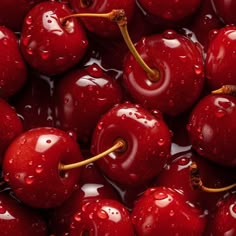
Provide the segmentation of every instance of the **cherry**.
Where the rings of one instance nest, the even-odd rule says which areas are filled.
[[[135,236],[129,213],[125,207],[119,202],[115,200],[107,199],[100,199],[96,201],[90,201],[83,205],[81,210],[75,213],[71,221],[71,227],[70,234],[71,236],[80,235],[93,235],[100,236],[107,235],[111,234],[115,236],[125,235],[130,236]]]
[[[78,144],[67,133],[55,128],[42,127],[29,130],[17,137],[8,147],[4,156],[3,163],[3,169],[5,181],[8,182],[14,193],[20,200],[28,205],[38,208],[49,208],[58,206],[68,198],[73,191],[76,183],[78,182],[80,171],[74,170],[61,172],[59,168],[60,163],[68,164],[80,161],[82,159]]]
[[[69,2],[76,13],[94,13],[98,14],[105,13],[109,12],[114,9],[123,9],[125,12],[127,16],[129,22],[130,22],[134,13],[135,5],[135,1],[133,0],[125,0],[127,1],[115,0],[109,2],[109,4],[106,0],[106,2],[97,0],[70,0]],[[119,29],[116,24],[116,23],[110,21],[110,20],[98,17],[94,18],[81,17],[81,19],[85,25],[88,30],[96,34],[97,35],[104,37],[115,37],[120,36]]]
[[[4,100],[0,98],[0,112],[1,110],[0,119],[0,162],[2,162],[2,159],[5,151],[14,139],[23,132],[23,128],[22,123],[16,112],[14,108],[10,106],[11,105]]]
[[[155,176],[160,172],[167,160],[170,154],[171,136],[169,129],[163,119],[157,118],[145,109],[138,105],[127,102],[119,104],[112,108],[104,115],[100,119],[95,129],[92,140],[91,152],[95,155],[109,148],[117,140],[122,140],[125,144],[121,150],[110,154],[103,158],[97,161],[97,163],[104,173],[111,179],[121,184],[133,186],[144,183]]]
[[[0,98],[7,98],[13,95],[21,89],[25,82],[27,77],[27,71],[25,63],[20,53],[18,42],[18,40],[14,33],[9,29],[0,25],[0,49],[1,53],[0,62]]]
[[[208,235],[220,236],[221,235],[234,235],[236,231],[236,196],[235,192],[232,192],[234,193],[228,194],[223,198],[219,200],[216,206],[216,210],[214,215],[210,221],[209,222],[209,226],[208,224],[207,231]]]
[[[2,0],[0,4],[0,25],[3,25],[9,28],[14,31],[20,32],[21,30],[22,24],[25,16],[30,9],[38,3],[44,1],[42,0],[30,0],[32,1],[24,0]]]
[[[220,19],[226,24],[235,24],[236,22],[236,18],[234,13],[236,9],[236,3],[235,1],[219,0],[213,0],[211,1],[213,8]]]
[[[164,187],[157,187],[153,188],[148,188],[140,198],[136,202],[131,215],[135,230],[136,234],[139,235],[155,236],[156,235],[202,235],[205,228],[206,221],[205,217],[202,212],[198,208],[191,204],[186,201],[183,195],[179,192],[170,188]]]
[[[234,79],[236,72],[234,65],[236,60],[235,52],[236,52],[235,42],[236,38],[235,36],[236,30],[236,26],[226,26],[222,28],[217,31],[212,39],[209,43],[209,46],[207,51],[206,60],[206,71],[207,83],[210,89],[217,89],[224,85],[229,84],[235,85]]]
[[[30,66],[47,75],[55,75],[64,72],[78,63],[83,57],[86,51],[88,44],[86,35],[82,26],[77,19],[70,18],[65,22],[63,22],[62,18],[72,13],[71,10],[65,4],[58,2],[50,1],[40,3],[30,10],[25,18],[21,33],[21,39],[20,44],[23,55],[25,59],[29,64]]]
[[[236,110],[235,111],[236,98],[230,95],[211,94],[206,96],[202,99],[198,103],[193,110],[189,122],[188,127],[190,139],[193,147],[199,154],[208,159],[223,166],[236,167],[235,150],[234,141],[236,140],[235,133],[234,135]]]
[[[94,63],[94,64],[72,71],[67,74],[56,84],[55,93],[55,107],[57,123],[57,127],[58,127],[64,130],[72,130],[77,133],[78,140],[84,143],[88,143],[91,138],[92,133],[100,117],[110,109],[114,105],[121,102],[122,98],[122,94],[121,89],[115,79],[110,76],[98,65]]]
[[[46,126],[50,127],[54,126],[54,121],[55,119],[53,113],[53,105],[52,98],[53,88],[54,84],[52,78],[47,77],[39,74],[33,71],[30,71],[27,83],[26,84],[16,96],[11,97],[11,104],[13,104],[18,114],[21,116],[23,125],[25,131],[33,128]]]
[[[18,235],[21,236],[33,236],[31,235],[40,236],[48,236],[48,231],[46,222],[39,212],[30,208],[25,205],[20,203],[19,201],[12,197],[9,193],[4,191],[5,192],[0,192],[0,223],[1,235],[6,236]]]
[[[192,15],[197,11],[200,5],[201,1],[202,0],[191,0],[193,1],[183,0],[178,1],[168,0],[164,1],[164,2],[160,0],[150,0],[138,0],[138,2],[140,6],[147,16],[148,15],[151,19],[151,20],[156,22],[159,24],[176,26],[177,22],[180,22]]]

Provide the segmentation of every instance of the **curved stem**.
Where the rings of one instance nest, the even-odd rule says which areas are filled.
[[[215,94],[223,94],[236,96],[236,85],[223,85],[222,87],[216,90],[214,90],[210,93]]]
[[[236,187],[236,183],[232,184],[231,185],[219,188],[212,188],[205,186],[204,185],[201,179],[199,170],[196,163],[194,162],[193,162],[190,167],[190,179],[191,185],[193,189],[199,189],[205,192],[216,193],[220,192],[224,192],[232,189]]]
[[[70,170],[72,169],[81,167],[90,163],[94,162],[98,160],[115,151],[118,151],[120,149],[124,150],[126,146],[126,142],[124,140],[120,139],[118,139],[114,144],[112,147],[101,153],[95,156],[85,160],[78,162],[70,164],[64,164],[60,163],[59,166],[59,170],[62,171]]]

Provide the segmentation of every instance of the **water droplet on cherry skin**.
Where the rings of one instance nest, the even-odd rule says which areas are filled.
[[[168,39],[175,39],[177,37],[177,33],[173,30],[166,30],[163,34],[163,38]]]
[[[31,184],[34,182],[34,176],[26,176],[24,179],[26,184],[30,185]]]
[[[157,200],[162,200],[168,198],[168,195],[165,193],[156,191],[154,194],[154,199]]]
[[[97,215],[100,219],[105,220],[109,218],[109,217],[108,213],[104,210],[103,209],[99,209],[98,211],[97,209]]]
[[[215,112],[215,116],[218,118],[221,118],[225,116],[226,114],[226,112],[224,110],[220,109],[219,109]]]
[[[32,16],[27,16],[25,20],[25,22],[27,25],[31,25],[32,23]]]
[[[2,206],[0,204],[0,214],[5,214],[6,213],[6,209]]]

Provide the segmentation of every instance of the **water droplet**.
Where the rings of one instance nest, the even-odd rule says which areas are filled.
[[[89,219],[91,219],[92,221],[94,214],[92,211],[89,215]]]
[[[47,141],[46,139],[46,143],[50,144],[52,142],[49,138]]]
[[[33,51],[31,47],[28,47],[26,50],[29,55],[32,55],[33,53]]]
[[[28,35],[22,39],[22,42],[24,46],[28,46],[31,38],[31,35]]]
[[[102,130],[103,128],[103,124],[104,126],[103,122],[99,122],[97,126],[98,130]]]
[[[123,121],[126,117],[126,114],[122,114],[121,118]]]
[[[87,70],[90,76],[97,78],[102,77],[103,73],[102,69],[96,64],[93,64],[87,68]]]
[[[32,15],[31,17],[30,15],[26,17],[25,22],[27,25],[31,25],[32,23]]]
[[[215,30],[211,30],[208,34],[208,37],[210,41],[214,39],[218,33],[220,31],[213,29]]]
[[[9,164],[12,164],[13,163],[13,159],[9,159]]]
[[[40,173],[43,171],[43,166],[41,165],[37,165],[37,168],[36,166],[35,172],[39,174]]]
[[[49,19],[47,22],[50,23],[52,23],[52,20]]]
[[[24,179],[27,185],[28,184],[29,185],[33,183],[34,181],[34,176],[26,176]]]
[[[101,219],[108,219],[109,216],[108,216],[107,212],[101,209],[97,211],[97,216]]]
[[[178,160],[178,165],[184,166],[190,163],[190,159],[185,157],[183,157]]]
[[[74,218],[76,222],[80,222],[82,220],[81,217],[81,212],[77,213],[74,215]]]
[[[0,214],[2,214],[6,213],[6,209],[2,206],[0,206]]]
[[[45,60],[49,58],[49,51],[45,50],[40,50],[39,52],[42,59]]]
[[[218,118],[221,118],[225,116],[226,114],[226,112],[224,110],[220,109],[215,112],[215,116]]]
[[[173,107],[175,105],[173,100],[171,98],[168,103],[170,107]]]
[[[130,173],[129,176],[130,179],[136,181],[138,177],[137,174],[133,173]]]
[[[175,215],[175,212],[172,210],[170,210],[169,214],[171,217]]]
[[[33,165],[33,161],[32,160],[28,162],[28,165],[31,166]]]
[[[202,140],[204,139],[204,137],[202,133],[200,134],[199,135],[199,139]]]
[[[3,45],[7,46],[8,44],[8,38],[4,38],[2,39]]]
[[[194,71],[196,75],[201,75],[203,73],[203,69],[202,66],[198,65],[194,65]]]
[[[158,141],[158,145],[161,146],[163,146],[165,144],[165,140],[162,138],[161,137]]]
[[[88,85],[88,91],[92,92],[94,89],[95,88],[91,85]]]
[[[154,194],[154,199],[158,200],[162,200],[168,197],[169,196],[165,193],[156,191]]]
[[[163,37],[166,39],[175,39],[177,35],[177,33],[175,31],[171,30],[167,30],[163,33]]]
[[[7,182],[9,182],[10,178],[8,177],[10,177],[10,173],[6,173],[4,176],[4,180]]]

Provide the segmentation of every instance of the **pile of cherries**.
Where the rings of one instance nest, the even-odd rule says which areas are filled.
[[[236,144],[236,14],[236,2],[224,0],[57,0],[0,0],[0,164],[1,168],[0,185],[0,235],[45,236],[102,236],[106,235],[149,236],[163,235],[202,236],[236,235]]]

